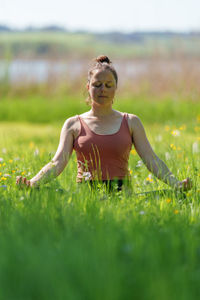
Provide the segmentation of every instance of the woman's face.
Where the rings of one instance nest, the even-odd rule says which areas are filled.
[[[112,104],[117,86],[116,81],[111,71],[109,70],[95,70],[91,78],[89,83],[87,85],[88,90],[92,100],[92,102],[100,104]]]

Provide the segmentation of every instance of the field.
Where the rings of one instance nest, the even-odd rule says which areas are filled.
[[[131,152],[129,164],[133,190],[132,194],[125,192],[108,194],[102,189],[91,191],[86,184],[80,186],[76,184],[76,161],[74,153],[64,172],[57,179],[36,190],[20,189],[15,186],[15,177],[20,174],[30,178],[54,156],[59,140],[60,130],[64,121],[68,117],[88,109],[82,100],[76,95],[68,94],[50,98],[25,90],[21,95],[17,93],[5,94],[0,103],[0,188],[0,276],[1,280],[0,299],[124,299],[199,299],[200,295],[199,279],[200,271],[200,166],[199,153],[200,131],[200,105],[198,101],[169,98],[150,100],[143,95],[116,99],[114,108],[136,114],[140,117],[145,127],[147,135],[157,155],[164,160],[170,169],[180,180],[189,177],[193,180],[193,189],[185,193],[175,193],[163,183],[150,174],[133,148]],[[161,192],[144,194],[143,192],[168,189],[168,192]]]
[[[189,34],[172,34],[166,32],[160,33],[151,33],[147,34],[140,32],[130,35],[122,34],[115,32],[100,34],[81,32],[77,33],[67,32],[53,32],[49,31],[39,32],[0,32],[0,59],[5,58],[8,60],[15,58],[21,58],[25,59],[36,58],[40,58],[45,59],[50,58],[54,59],[87,58],[95,57],[100,54],[105,53],[113,58],[133,58],[142,58],[162,56],[171,58],[180,56],[185,57],[199,57],[200,43],[200,36],[198,32]]]
[[[129,43],[112,43],[105,39],[98,39],[92,34],[40,33],[0,33],[0,58],[8,66],[15,60],[42,59],[63,61],[80,58],[84,64],[97,55],[105,53],[123,64],[143,62],[149,66],[145,73],[127,79],[123,73],[119,73],[121,82],[114,101],[114,109],[138,115],[143,123],[149,140],[156,154],[160,157],[179,180],[189,177],[193,180],[193,188],[186,193],[176,192],[149,173],[133,147],[130,155],[129,168],[132,181],[132,192],[128,191],[107,193],[101,185],[92,191],[87,184],[76,185],[76,158],[74,152],[67,167],[59,177],[37,189],[21,189],[15,185],[16,176],[21,175],[31,178],[53,157],[58,145],[61,127],[67,118],[90,109],[84,101],[87,96],[85,89],[86,72],[70,82],[66,76],[61,80],[50,73],[47,82],[25,82],[22,77],[20,82],[10,82],[8,74],[9,67],[0,79],[0,299],[21,299],[118,300],[124,299],[175,300],[191,300],[200,298],[199,278],[200,274],[200,103],[199,35],[195,37],[155,39],[147,36],[144,41]]]

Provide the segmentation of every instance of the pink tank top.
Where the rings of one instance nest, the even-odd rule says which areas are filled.
[[[132,140],[128,125],[127,118],[127,114],[124,113],[120,128],[116,133],[107,135],[100,135],[93,132],[87,125],[80,116],[78,116],[81,125],[80,132],[78,136],[74,141],[74,150],[76,151],[78,172],[77,177],[77,182],[81,182],[84,180],[104,180],[123,179],[128,176],[128,162],[130,151],[132,147]]]

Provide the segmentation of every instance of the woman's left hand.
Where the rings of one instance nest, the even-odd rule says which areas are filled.
[[[193,185],[192,182],[193,181],[189,178],[187,178],[183,180],[178,182],[176,185],[175,189],[183,191],[187,191],[191,189]]]

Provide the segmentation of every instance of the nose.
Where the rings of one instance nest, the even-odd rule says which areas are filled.
[[[102,83],[101,88],[101,90],[105,90],[106,87],[105,84]]]

